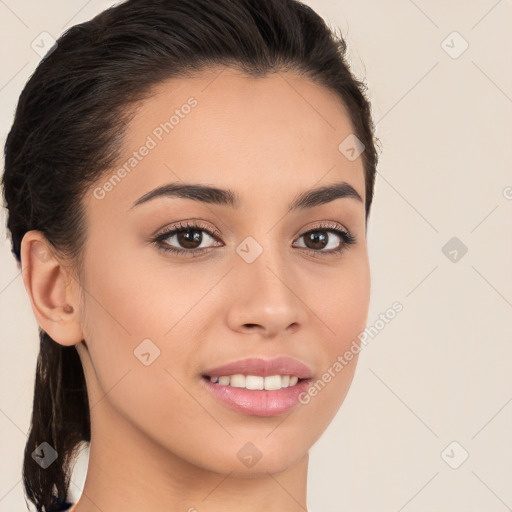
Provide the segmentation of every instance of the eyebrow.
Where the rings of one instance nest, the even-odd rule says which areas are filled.
[[[148,192],[142,196],[134,203],[130,209],[154,199],[163,197],[176,198],[184,198],[205,203],[226,206],[236,209],[240,207],[241,203],[239,195],[231,189],[222,189],[208,185],[184,183],[171,183],[156,188]],[[339,182],[334,184],[304,191],[296,196],[288,206],[288,212],[312,208],[321,205],[325,204],[340,198],[352,198],[362,203],[364,202],[359,194],[351,185],[346,182]]]

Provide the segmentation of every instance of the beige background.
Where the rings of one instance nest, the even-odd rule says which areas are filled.
[[[362,351],[353,386],[338,416],[311,451],[308,504],[313,512],[342,511],[472,511],[501,512],[512,508],[512,343],[512,282],[510,269],[512,258],[512,148],[512,74],[511,1],[373,0],[307,0],[331,25],[340,27],[348,40],[353,70],[368,81],[378,133],[383,148],[369,230],[369,246],[372,270],[372,299],[368,321],[370,326],[397,300],[405,308],[372,339]],[[5,234],[5,212],[2,208],[0,254],[1,389],[0,398],[0,511],[25,511],[21,479],[21,459],[30,418],[33,380],[38,346],[37,326]],[[17,97],[40,58],[30,45],[43,30],[57,38],[66,27],[88,19],[114,2],[95,0],[0,0],[1,25],[0,138],[3,143],[10,126]],[[453,236],[469,250],[454,263],[441,250]],[[88,461],[85,452],[73,475],[72,493],[78,497]],[[444,251],[454,259],[453,246]]]

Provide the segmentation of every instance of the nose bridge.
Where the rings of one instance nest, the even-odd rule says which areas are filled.
[[[285,246],[279,243],[276,236],[271,233],[248,236],[236,249],[238,255],[235,266],[236,292],[232,299],[230,321],[233,322],[232,328],[239,329],[248,325],[259,326],[270,334],[275,334],[286,329],[291,325],[296,326],[304,321],[304,306],[293,287],[298,283],[292,276],[293,269],[289,267]]]
[[[249,235],[237,246],[236,251],[239,257],[237,264],[237,271],[241,279],[247,279],[249,285],[261,290],[269,288],[272,293],[281,293],[281,289],[285,284],[286,276],[290,273],[291,269],[286,267],[288,264],[284,244],[281,243],[274,229],[267,233],[262,230],[253,235]]]

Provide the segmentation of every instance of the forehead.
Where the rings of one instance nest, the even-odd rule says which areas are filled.
[[[350,160],[339,150],[339,144],[354,132],[346,108],[335,93],[293,72],[277,72],[258,79],[222,66],[203,71],[193,77],[170,79],[153,88],[151,95],[137,106],[133,116],[126,128],[121,155],[116,167],[105,173],[96,185],[108,189],[98,208],[114,208],[126,212],[143,193],[169,182],[205,183],[239,191],[243,202],[261,204],[261,196],[288,204],[289,197],[305,189],[335,182],[346,181],[364,198],[364,179],[362,159]]]

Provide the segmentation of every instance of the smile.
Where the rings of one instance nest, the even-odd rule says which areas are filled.
[[[230,376],[210,377],[210,382],[225,386],[229,386],[239,388],[244,388],[250,390],[268,390],[270,391],[295,386],[300,379],[294,375],[274,375],[263,377],[264,376],[251,375],[235,374]]]
[[[284,413],[299,405],[299,395],[307,390],[313,378],[313,372],[308,366],[293,357],[285,356],[271,358],[255,357],[233,361],[223,365],[207,369],[201,374],[201,381],[209,393],[224,406],[243,414],[255,416],[276,416]]]

